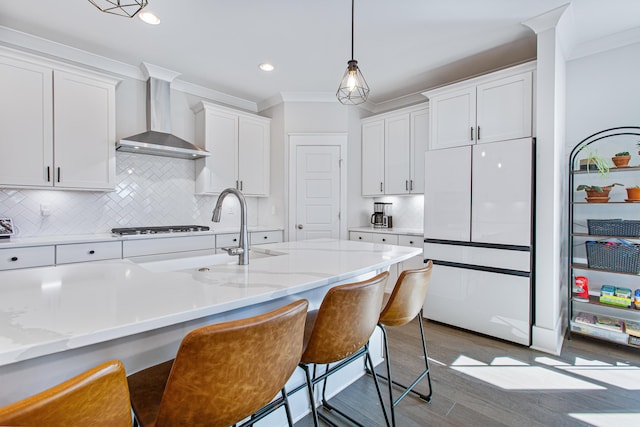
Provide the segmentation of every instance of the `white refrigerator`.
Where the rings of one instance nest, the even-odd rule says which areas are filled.
[[[425,157],[424,258],[433,260],[434,267],[424,309],[424,316],[430,319],[525,345],[530,345],[532,318],[533,227],[534,193],[534,141],[530,138],[427,151]]]

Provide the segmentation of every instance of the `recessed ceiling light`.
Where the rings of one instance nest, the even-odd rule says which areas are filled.
[[[272,71],[274,70],[274,66],[271,64],[267,63],[263,63],[259,65],[259,68],[264,71]]]
[[[157,25],[161,22],[159,17],[154,14],[153,12],[147,11],[143,11],[138,14],[139,18],[146,23],[153,25]]]

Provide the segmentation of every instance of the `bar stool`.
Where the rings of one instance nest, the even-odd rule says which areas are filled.
[[[426,402],[431,402],[432,388],[427,350],[422,321],[423,307],[433,266],[431,259],[423,268],[403,271],[398,278],[391,294],[385,294],[384,307],[380,314],[378,325],[382,331],[383,337],[386,367],[388,378],[376,373],[375,377],[379,377],[387,380],[390,400],[392,425],[396,426],[395,413],[395,407],[410,391]],[[425,362],[425,369],[408,387],[392,380],[389,349],[386,327],[402,326],[407,324],[417,317],[419,325]],[[426,375],[428,383],[428,394],[419,393],[413,389]],[[392,385],[396,385],[404,389],[398,397],[394,399]]]
[[[128,379],[132,405],[138,426],[200,426],[227,427],[251,417],[241,425],[252,424],[284,405],[289,426],[293,425],[284,386],[299,362],[302,351],[305,320],[308,304],[307,300],[300,300],[268,313],[248,318],[210,325],[191,331],[182,341],[175,359],[146,369],[132,375]],[[273,400],[280,390],[281,397]]]
[[[365,361],[373,370],[373,365],[369,351],[368,341],[375,329],[382,304],[388,271],[365,281],[336,286],[330,289],[325,296],[318,310],[309,312],[305,329],[304,350],[301,359],[300,367],[305,371],[306,381],[314,423],[317,427],[319,417],[328,423],[334,425],[331,421],[317,411],[315,406],[314,387],[317,383],[324,381],[322,392],[322,406],[341,415],[356,425],[362,425],[348,415],[329,404],[325,396],[327,378],[361,356],[365,355]],[[380,390],[377,378],[373,376],[386,423],[390,425]],[[326,364],[325,372],[317,377],[315,365]],[[329,363],[340,362],[330,368]],[[313,376],[310,372],[313,363]],[[298,391],[301,387],[291,392]]]
[[[0,425],[19,425],[61,427],[71,426],[88,427],[131,427],[132,423],[129,395],[124,367],[120,361],[113,360],[102,364],[64,382],[42,392],[6,406],[0,409]]]

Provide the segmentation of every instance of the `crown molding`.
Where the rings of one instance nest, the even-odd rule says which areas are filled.
[[[640,27],[636,27],[631,29],[594,40],[582,43],[576,46],[568,57],[569,60],[573,60],[599,53],[619,48],[640,42]]]

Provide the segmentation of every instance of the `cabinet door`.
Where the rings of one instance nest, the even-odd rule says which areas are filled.
[[[52,186],[51,172],[53,165],[53,126],[52,69],[10,58],[0,57],[0,130],[0,144],[3,148],[0,158],[0,186]]]
[[[525,345],[530,345],[530,278],[446,266],[436,265],[433,269],[424,307],[424,317],[433,320]]]
[[[478,85],[477,90],[477,143],[483,143],[530,137],[532,133],[532,72]]]
[[[471,231],[471,147],[457,147],[444,150],[426,151],[425,156],[424,232],[426,238],[462,241],[470,241]]]
[[[410,183],[409,187],[411,193],[418,194],[424,193],[424,178],[425,174],[424,157],[425,152],[428,146],[429,134],[429,110],[425,109],[416,112],[412,112],[410,116],[411,126]]]
[[[85,76],[55,70],[54,75],[54,112],[54,160],[55,164],[54,183],[55,187],[112,190],[115,186],[115,85]]]
[[[530,246],[531,239],[532,140],[529,138],[512,141],[505,141],[486,144],[479,144],[473,147],[472,188],[473,199],[472,204],[472,241],[477,242]]]
[[[410,114],[403,114],[398,116],[387,118],[385,122],[385,194],[407,194],[410,190],[410,146],[411,142],[410,133]]]
[[[269,123],[262,120],[240,116],[239,121],[238,163],[238,182],[239,188],[245,195],[262,196],[268,196],[270,185],[269,181],[270,149],[270,127]]]
[[[365,123],[362,126],[362,196],[376,196],[384,194],[384,139],[385,135],[384,126],[384,120],[378,120]]]
[[[208,184],[198,190],[198,192],[220,193],[226,188],[232,187],[235,188],[238,175],[238,116],[218,111],[206,110],[204,122],[205,148],[213,154],[205,159],[205,163],[208,174],[205,173],[205,180],[208,180]]]
[[[475,86],[470,87],[434,96],[430,100],[431,124],[431,129],[430,148],[433,150],[468,145],[475,143],[475,136],[474,132],[476,115],[476,93]]]

